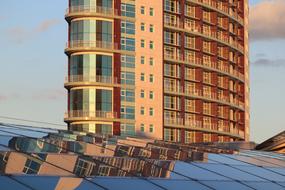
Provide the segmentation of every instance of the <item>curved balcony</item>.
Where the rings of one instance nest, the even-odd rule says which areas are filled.
[[[238,23],[243,26],[244,24],[244,20],[239,15],[235,13],[229,12],[229,10],[224,9],[224,8],[216,3],[211,2],[204,0],[186,0],[186,2],[188,2],[200,5],[203,7],[210,9],[219,13],[229,18],[230,18]]]
[[[216,68],[216,65],[211,63],[203,63],[203,61],[198,59],[188,59],[187,56],[184,60],[183,57],[183,56],[178,54],[176,55],[168,54],[164,54],[164,60],[175,63],[180,63],[197,67],[220,73],[227,76],[238,80],[242,82],[244,82],[244,75],[241,73],[235,70],[231,71],[226,71],[219,68]]]
[[[66,12],[65,17],[67,21],[69,21],[75,18],[84,17],[88,16],[89,17],[101,17],[114,19],[115,18],[121,18],[120,14],[119,16],[119,11],[116,9],[98,6],[81,5],[79,6],[72,6],[66,9]]]
[[[67,112],[66,112],[64,116],[64,121],[68,123],[86,121],[94,121],[113,122],[121,122],[133,124],[136,121],[127,119],[121,119],[119,114],[117,112],[99,111],[91,111],[75,110],[71,110]]]
[[[119,51],[119,45],[115,43],[103,41],[87,41],[77,40],[75,41],[69,41],[66,45],[65,53],[69,55],[73,53],[85,51],[93,51],[98,52],[96,51],[103,52],[108,52],[113,53],[117,51]]]
[[[218,97],[217,95],[213,94],[203,94],[203,91],[201,90],[196,89],[192,90],[188,90],[188,89],[184,91],[182,87],[180,86],[176,86],[176,87],[168,85],[165,85],[164,88],[164,93],[175,95],[188,97],[192,98],[199,99],[207,101],[214,102],[219,103],[217,104],[227,105],[234,108],[244,111],[245,109],[245,105],[244,103],[237,100],[230,101],[229,96],[228,98],[224,97]]]
[[[228,39],[220,38],[215,33],[203,34],[202,31],[198,28],[189,28],[184,27],[184,23],[176,22],[177,23],[168,22],[164,22],[164,27],[168,28],[169,29],[175,30],[191,34],[192,35],[199,36],[205,38],[209,40],[212,40],[219,43],[229,47],[241,53],[242,54],[244,54],[244,47],[238,43],[236,42],[230,42],[226,40]]]
[[[244,132],[244,131],[232,128],[228,131],[223,131],[219,129],[217,125],[207,126],[203,126],[201,121],[185,121],[185,123],[183,118],[166,118],[168,117],[164,118],[164,126],[172,128],[176,128],[189,129],[189,130],[205,132],[228,136],[241,139],[241,140],[245,139]]]
[[[70,75],[65,78],[65,86],[66,88],[70,88],[80,86],[101,86],[114,87],[118,87],[121,85],[118,83],[118,79],[116,77],[108,76],[92,76],[74,75]]]

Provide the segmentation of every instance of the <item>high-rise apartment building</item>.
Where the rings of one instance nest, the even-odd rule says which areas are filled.
[[[83,132],[151,137],[152,138],[185,143],[197,142],[249,140],[249,74],[248,51],[248,0],[69,0],[69,7],[66,14],[69,30],[67,47],[65,51],[68,57],[68,74],[65,86],[68,91],[68,111],[65,117],[69,130]]]

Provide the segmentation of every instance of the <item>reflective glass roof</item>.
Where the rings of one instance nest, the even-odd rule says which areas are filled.
[[[27,126],[9,125],[1,124],[0,131],[0,188],[12,190],[29,189],[49,190],[54,189],[86,189],[133,190],[162,189],[166,190],[197,189],[267,189],[285,189],[285,155],[261,151],[231,148],[222,148],[214,144],[183,144],[134,138],[75,133],[46,128],[36,128]]]

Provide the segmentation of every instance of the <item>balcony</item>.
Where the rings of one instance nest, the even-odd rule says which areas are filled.
[[[197,4],[209,9],[219,12],[219,13],[231,18],[232,19],[239,23],[241,25],[245,24],[244,23],[243,19],[237,14],[229,11],[229,8],[221,3],[222,2],[215,3],[214,1],[202,0],[185,0],[188,2]]]
[[[113,53],[116,52],[120,52],[122,51],[131,53],[132,52],[121,50],[119,48],[119,44],[111,42],[103,41],[89,41],[75,40],[73,41],[69,41],[66,45],[65,53],[67,54],[71,54],[76,52],[87,51],[100,51]]]
[[[203,126],[203,122],[198,120],[185,120],[185,123],[183,118],[176,118],[168,117],[164,117],[164,125],[168,127],[177,128],[181,128],[193,130],[195,131],[208,132],[216,134],[225,135],[241,139],[244,139],[244,132],[237,129],[233,129],[226,131],[219,127],[219,129],[217,124],[211,123],[204,125]]]
[[[164,89],[167,93],[168,92],[179,94],[183,93],[183,88],[182,87],[177,85],[172,85],[166,84],[164,85]]]
[[[98,76],[100,75],[95,76],[91,76],[75,75],[70,75],[65,78],[65,87],[69,87],[89,85],[93,85],[98,86],[98,85],[103,86],[101,85],[112,86],[119,86],[118,79],[114,77],[110,76]]]
[[[67,21],[71,21],[69,20],[79,17],[86,16],[84,17],[89,16],[104,17],[113,18],[120,17],[117,9],[110,8],[99,6],[86,6],[79,5],[81,6],[72,6],[67,9],[66,8],[66,12],[65,17]]]
[[[164,53],[164,58],[165,60],[177,63],[177,61],[185,64],[189,64],[189,65],[198,67],[203,68],[217,72],[219,72],[228,76],[233,77],[243,82],[244,82],[244,75],[236,70],[232,70],[230,71],[224,67],[221,67],[220,64],[216,64],[215,62],[208,62],[206,61],[203,63],[201,58],[194,56],[195,57],[185,55],[185,59],[183,59],[183,55],[182,54],[168,53]]]
[[[66,112],[64,117],[65,119],[65,121],[86,121],[95,120],[111,121],[115,119],[118,119],[118,115],[116,112],[98,111],[91,111],[75,110],[71,110],[73,111]]]

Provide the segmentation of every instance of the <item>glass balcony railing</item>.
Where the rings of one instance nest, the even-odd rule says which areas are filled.
[[[82,82],[90,82],[99,83],[114,84],[118,84],[118,82],[117,78],[110,76],[92,76],[76,75],[70,75],[65,78],[65,83]]]
[[[119,49],[119,45],[116,43],[104,41],[88,41],[76,40],[72,40],[74,41],[69,41],[66,45],[67,48],[97,48],[118,50]]]
[[[71,118],[80,118],[85,119],[100,118],[113,119],[118,118],[118,114],[116,112],[100,111],[92,111],[76,110],[72,110],[65,113],[65,117],[66,119]]]
[[[118,10],[112,8],[97,6],[88,6],[84,5],[86,6],[73,6],[69,7],[66,11],[66,15],[77,13],[92,14],[99,14],[107,16],[111,16],[118,15]]]

